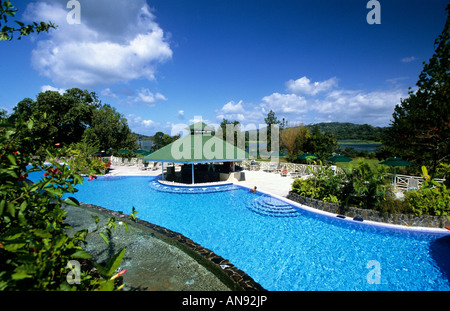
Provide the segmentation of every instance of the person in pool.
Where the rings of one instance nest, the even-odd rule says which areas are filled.
[[[256,192],[257,187],[255,185],[254,188],[249,189],[249,191],[253,191],[253,193],[257,193]]]

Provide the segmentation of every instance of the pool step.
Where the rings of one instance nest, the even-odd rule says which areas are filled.
[[[291,205],[287,203],[272,197],[263,195],[257,198],[249,205],[249,209],[261,215],[267,216],[278,217],[295,217],[301,214]]]
[[[149,187],[154,190],[162,192],[174,193],[185,194],[191,194],[208,193],[228,191],[239,189],[235,185],[231,184],[222,185],[218,186],[203,186],[205,187],[197,186],[190,187],[182,186],[176,186],[166,185],[162,184],[157,181],[152,181],[149,183]]]

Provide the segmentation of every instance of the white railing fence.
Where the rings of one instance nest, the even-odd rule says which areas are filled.
[[[271,162],[253,161],[247,160],[242,162],[241,166],[248,170],[259,170],[278,173],[286,166],[289,175],[293,178],[307,176],[311,174],[307,168],[309,166],[315,170],[320,165],[311,165],[291,163]],[[388,176],[391,180],[392,185],[397,189],[401,191],[406,191],[415,190],[420,188],[424,180],[422,177],[397,174],[388,174]],[[440,183],[444,183],[445,179],[433,179]],[[333,169],[339,171],[340,167],[332,166]]]

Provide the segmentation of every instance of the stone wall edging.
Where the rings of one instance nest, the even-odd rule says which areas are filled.
[[[352,207],[346,207],[332,203],[314,199],[302,196],[292,191],[290,191],[287,198],[298,203],[324,211],[349,217],[357,217],[366,220],[399,225],[438,228],[450,227],[450,220],[443,216],[436,216],[424,215],[420,216],[405,214],[392,214],[384,215],[377,211]]]
[[[234,290],[255,291],[267,291],[260,284],[253,280],[253,278],[243,271],[239,269],[227,260],[188,238],[181,234],[168,229],[148,222],[140,219],[136,218],[136,223],[152,230],[181,245],[189,250],[193,253],[202,258],[208,263],[214,267],[216,271],[211,271],[209,266],[203,265],[222,280],[217,274],[220,272],[225,274],[229,279],[237,285],[230,289]],[[90,208],[96,210],[114,217],[125,218],[131,221],[130,216],[113,211],[96,205],[80,202],[81,206]]]

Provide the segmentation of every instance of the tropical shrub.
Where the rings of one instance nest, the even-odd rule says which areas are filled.
[[[386,200],[386,198],[392,195],[392,188],[389,179],[386,178],[387,175],[385,169],[381,166],[375,168],[364,162],[360,162],[358,166],[350,170],[352,189],[352,196],[350,202],[362,208],[375,209],[377,210],[381,203]]]
[[[424,165],[422,168],[422,176],[424,181],[420,189],[406,193],[405,202],[407,202],[413,212],[417,215],[424,215],[445,216],[450,217],[450,191],[445,184],[439,183],[432,179]]]
[[[94,264],[100,276],[95,278],[86,271],[81,271],[77,282],[68,282],[68,276],[73,270],[73,266],[69,265],[74,260],[90,260],[92,256],[82,248],[86,245],[86,236],[92,233],[84,229],[70,236],[64,231],[69,226],[64,222],[66,213],[63,209],[63,204],[79,206],[76,199],[66,196],[77,192],[75,186],[83,182],[83,178],[71,170],[67,165],[52,161],[50,167],[44,165],[43,161],[34,159],[30,153],[21,151],[15,137],[21,136],[23,142],[34,138],[23,136],[27,129],[32,129],[34,125],[32,117],[27,122],[11,125],[3,119],[0,123],[0,211],[0,290],[81,290],[102,289],[109,290],[118,288],[113,276],[123,257],[125,250],[121,250],[104,265]],[[104,234],[104,229],[109,235],[115,227],[115,219],[110,219],[106,225],[97,227],[94,231]],[[27,179],[29,174],[41,170],[45,171],[41,180],[34,183]],[[47,151],[49,158],[62,158],[61,150],[56,147]]]
[[[345,179],[345,174],[335,171],[329,166],[323,166],[322,162],[319,160],[320,165],[314,169],[308,166],[308,170],[314,176],[304,179],[295,179],[292,185],[293,191],[303,196],[310,197],[310,198],[319,199],[335,203],[341,203],[343,191],[343,182]]]
[[[308,168],[313,175],[312,177],[305,179],[295,179],[292,185],[292,190],[300,195],[337,204],[350,205],[359,207],[384,211],[389,210],[385,202],[393,200],[392,195],[392,190],[389,181],[386,177],[384,168],[373,168],[365,162],[360,162],[356,167],[337,171],[333,170],[330,166],[323,166],[322,163],[315,170]]]

